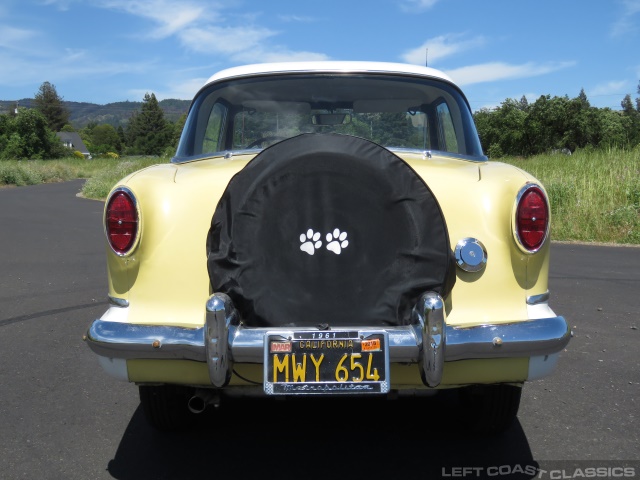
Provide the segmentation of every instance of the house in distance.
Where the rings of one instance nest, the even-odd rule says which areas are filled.
[[[84,155],[85,159],[91,159],[91,155],[87,148],[83,142],[80,136],[77,132],[57,132],[56,134],[60,139],[64,146],[74,151],[78,151]]]

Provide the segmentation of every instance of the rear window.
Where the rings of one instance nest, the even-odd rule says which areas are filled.
[[[233,151],[259,150],[281,140],[305,133],[338,133],[365,138],[390,149],[401,149],[438,151],[450,154],[484,159],[468,105],[459,90],[444,81],[395,75],[333,74],[287,74],[237,79],[212,85],[201,91],[193,102],[174,161],[183,161]]]

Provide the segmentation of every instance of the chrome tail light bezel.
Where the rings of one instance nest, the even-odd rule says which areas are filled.
[[[103,215],[103,225],[105,237],[111,251],[119,257],[125,257],[130,255],[136,248],[139,243],[141,234],[141,218],[139,204],[135,195],[128,187],[121,186],[114,189],[108,196],[106,200]],[[131,201],[135,209],[136,226],[132,241],[127,245],[126,249],[119,249],[114,246],[110,236],[108,217],[109,207],[113,199],[120,194],[125,194]]]
[[[524,185],[517,194],[514,206],[512,218],[512,230],[515,241],[520,251],[526,254],[533,254],[539,251],[547,242],[549,237],[551,218],[551,211],[548,196],[544,188],[538,183],[531,182]],[[531,249],[523,240],[520,233],[519,214],[521,203],[526,194],[533,190],[539,192],[545,204],[546,214],[546,223],[542,239]]]

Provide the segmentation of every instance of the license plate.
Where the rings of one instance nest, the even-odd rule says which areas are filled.
[[[265,335],[264,376],[264,388],[266,393],[271,395],[324,394],[380,394],[389,392],[388,367],[389,363],[387,334],[383,331],[313,331],[269,332]]]

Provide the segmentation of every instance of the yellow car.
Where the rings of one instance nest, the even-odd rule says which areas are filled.
[[[341,397],[354,403],[371,396],[399,398],[456,389],[475,428],[488,433],[505,430],[517,414],[523,383],[549,375],[572,335],[566,321],[550,308],[548,287],[550,211],[546,191],[536,178],[512,166],[487,160],[482,151],[468,102],[459,87],[443,73],[427,67],[388,63],[354,62],[305,62],[242,66],[214,74],[194,97],[175,157],[168,163],[143,169],[121,180],[108,195],[104,210],[110,308],[89,326],[86,339],[106,373],[139,386],[141,404],[151,425],[165,431],[191,425],[208,405],[229,402],[240,396],[295,398]]]

